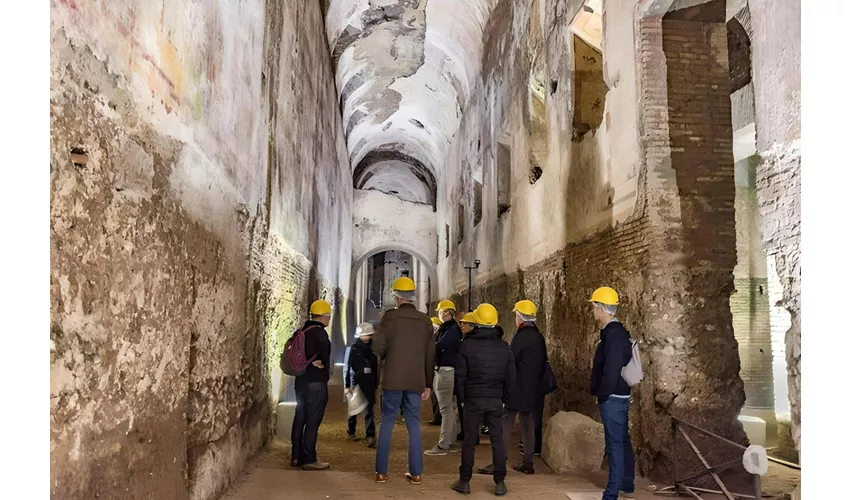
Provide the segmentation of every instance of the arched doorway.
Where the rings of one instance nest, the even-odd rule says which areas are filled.
[[[363,321],[378,322],[383,310],[392,307],[390,289],[393,281],[400,276],[409,276],[415,281],[418,290],[416,306],[420,311],[428,313],[429,304],[435,300],[434,295],[438,291],[436,270],[433,265],[423,253],[411,246],[395,242],[387,242],[377,246],[357,257],[352,266],[350,296],[353,303],[349,309],[349,324],[357,324]]]

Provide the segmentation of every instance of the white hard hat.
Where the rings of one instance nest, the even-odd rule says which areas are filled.
[[[348,397],[348,415],[349,417],[357,415],[363,412],[368,407],[368,402],[358,384],[353,389],[351,393]]]
[[[359,338],[362,336],[370,336],[374,335],[375,331],[374,327],[371,323],[367,322],[363,322],[356,328],[355,333],[355,338]]]

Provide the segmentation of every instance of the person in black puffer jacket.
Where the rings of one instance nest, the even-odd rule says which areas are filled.
[[[455,372],[458,398],[463,403],[464,419],[464,437],[460,470],[460,479],[451,486],[453,490],[466,494],[470,492],[470,483],[474,462],[474,455],[478,426],[484,420],[490,428],[490,438],[493,454],[495,493],[500,496],[506,494],[507,490],[504,481],[506,474],[506,452],[502,435],[501,421],[504,405],[509,398],[516,381],[515,365],[510,347],[500,339],[497,329],[498,315],[494,306],[485,303],[480,305],[474,313],[476,326],[466,337],[461,344]]]

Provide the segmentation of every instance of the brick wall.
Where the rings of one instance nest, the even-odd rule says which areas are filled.
[[[672,463],[669,415],[674,415],[739,442],[747,440],[736,417],[744,401],[743,383],[738,375],[740,363],[733,331],[729,300],[734,287],[732,270],[736,263],[734,205],[735,195],[725,18],[722,2],[714,2],[676,12],[666,18],[648,17],[638,20],[639,78],[642,151],[646,169],[647,231],[651,255],[644,272],[646,320],[650,377],[640,386],[640,419],[645,445],[640,458],[657,476],[668,477]],[[700,439],[696,441],[703,451],[719,458],[730,458],[729,452]]]

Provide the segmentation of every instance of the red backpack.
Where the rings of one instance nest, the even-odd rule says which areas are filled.
[[[310,330],[318,327],[312,324],[310,327],[297,330],[285,344],[284,349],[281,356],[280,367],[286,375],[297,376],[303,375],[306,371],[308,367],[315,359],[317,355],[313,356],[307,360],[305,346],[305,333]]]

